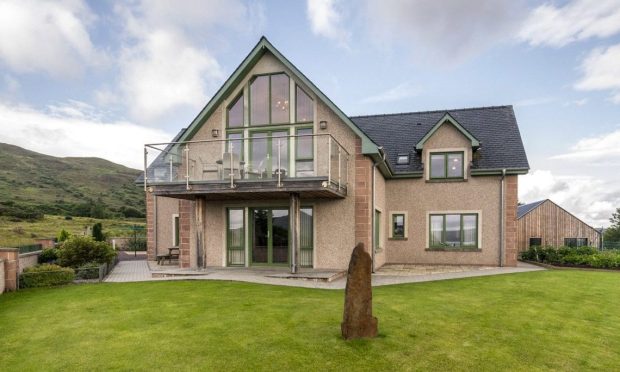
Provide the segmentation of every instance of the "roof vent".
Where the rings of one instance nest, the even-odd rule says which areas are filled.
[[[407,154],[398,154],[396,164],[399,165],[405,165],[409,164],[409,155]]]

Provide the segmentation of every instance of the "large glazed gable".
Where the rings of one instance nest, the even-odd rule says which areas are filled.
[[[295,79],[299,80],[303,84],[320,100],[322,101],[362,140],[362,149],[365,154],[378,154],[377,145],[346,115],[300,71],[289,61],[263,36],[257,44],[202,110],[192,122],[182,136],[179,141],[186,141],[193,138],[206,121],[227,97],[234,93],[234,89],[240,85],[254,67],[266,53],[272,54],[275,59],[288,69]]]

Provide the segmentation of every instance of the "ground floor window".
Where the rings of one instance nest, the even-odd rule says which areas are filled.
[[[565,238],[564,241],[564,245],[568,247],[577,247],[588,246],[588,239],[586,238]]]
[[[179,233],[180,229],[179,214],[175,214],[171,217],[173,218],[172,225],[172,231],[173,241],[172,243],[174,247],[178,247],[180,242],[180,235]]]
[[[431,248],[459,248],[463,247],[470,248],[478,248],[478,214],[471,214],[431,214],[429,217],[429,244]]]
[[[529,241],[529,247],[538,246],[542,246],[542,238],[530,238]]]
[[[391,239],[403,239],[407,238],[407,229],[406,224],[407,216],[405,212],[391,212],[391,216],[390,221],[391,225],[390,236]]]
[[[375,232],[374,237],[374,246],[375,252],[380,251],[381,247],[380,248],[381,236],[381,213],[379,210],[375,210],[375,214],[374,229]]]
[[[227,248],[227,262],[229,266],[241,266],[245,265],[245,212],[243,208],[229,208],[227,211],[227,242],[226,240]]]

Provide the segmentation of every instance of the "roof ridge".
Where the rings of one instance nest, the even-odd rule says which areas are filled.
[[[512,105],[496,105],[492,106],[487,106],[471,107],[452,109],[443,109],[435,110],[419,111],[403,112],[393,113],[377,114],[361,115],[349,116],[349,118],[377,117],[390,116],[394,116],[412,114],[435,113],[440,113],[444,112],[447,113],[455,111],[468,111],[475,110],[488,109],[505,108],[512,107]]]

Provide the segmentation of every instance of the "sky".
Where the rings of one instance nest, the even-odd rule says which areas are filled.
[[[528,202],[549,198],[594,226],[606,226],[612,213],[620,204],[620,0],[527,1],[523,0],[297,0],[203,0],[67,1],[0,0],[0,141],[54,156],[95,156],[140,169],[144,143],[168,142],[180,129],[188,125],[264,34],[274,45],[348,115],[391,113],[513,104],[531,167],[529,174],[519,179],[519,201]]]

